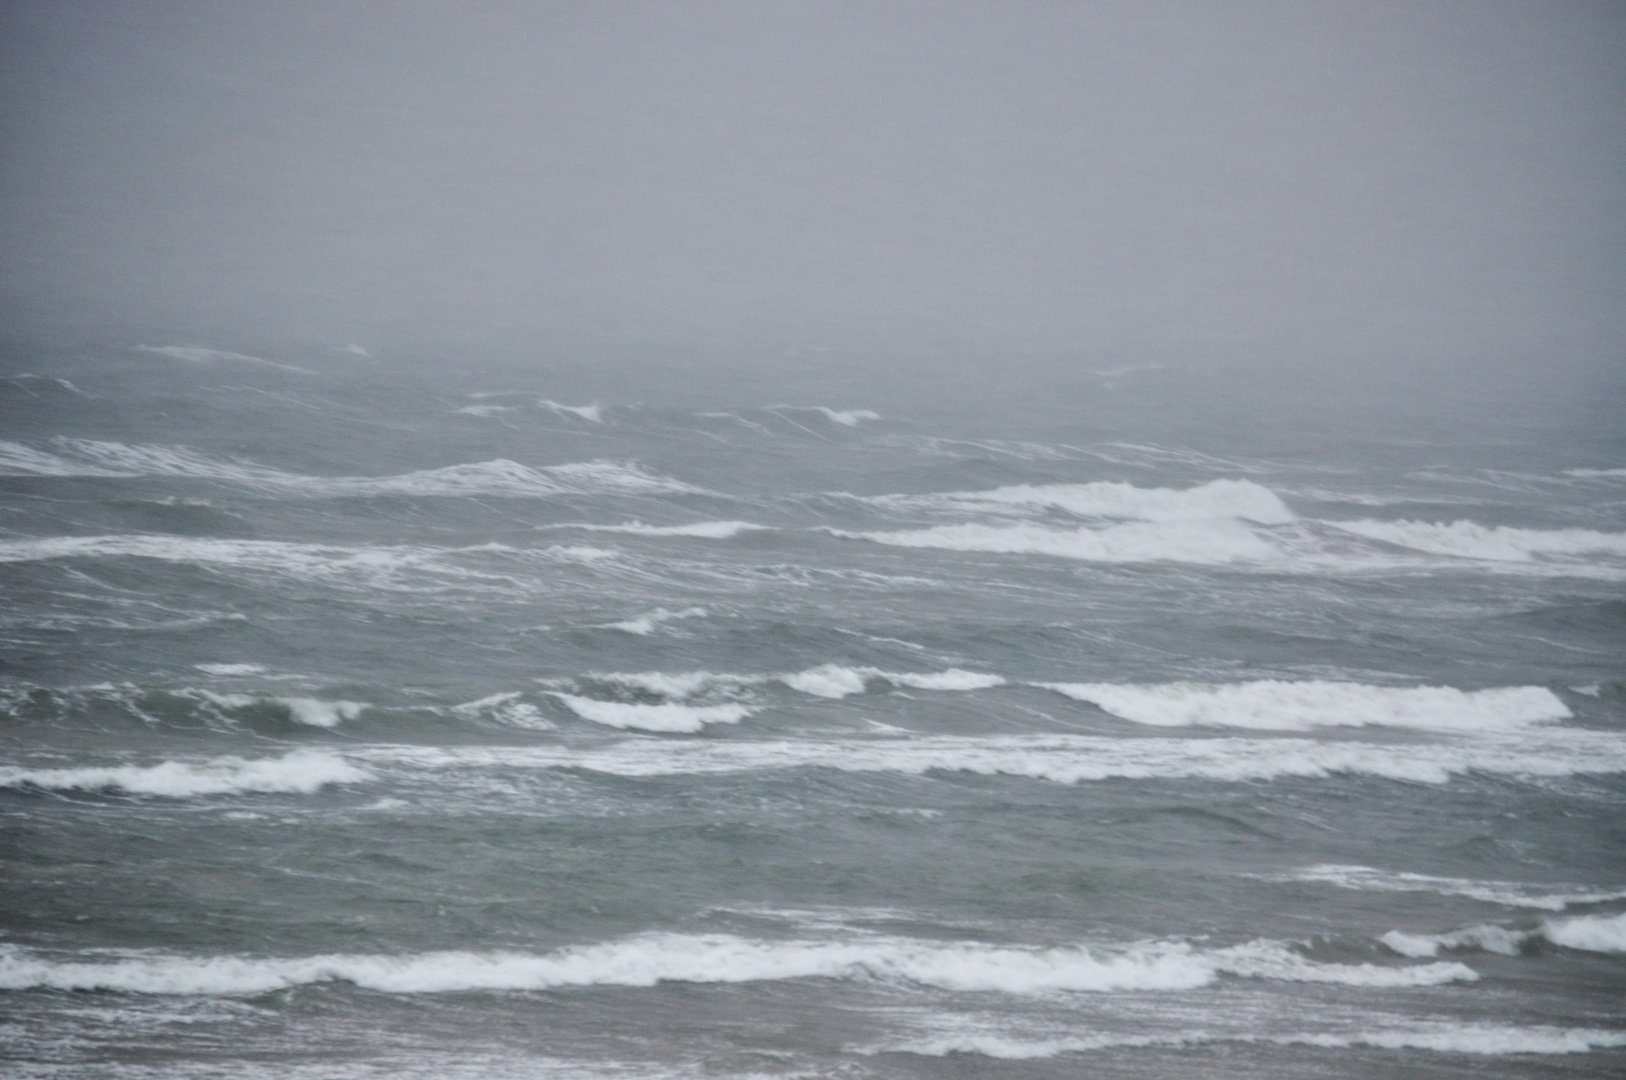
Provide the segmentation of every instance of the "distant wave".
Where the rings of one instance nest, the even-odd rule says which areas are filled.
[[[1382,870],[1356,865],[1322,865],[1305,868],[1292,874],[1293,880],[1323,883],[1343,888],[1373,891],[1428,892],[1466,897],[1503,906],[1561,911],[1571,905],[1626,899],[1626,889],[1603,890],[1491,881],[1479,881]]]
[[[1572,713],[1548,688],[1532,686],[1465,691],[1447,687],[1382,687],[1347,682],[1264,680],[1232,684],[1167,683],[1150,685],[1043,683],[1035,684],[1078,700],[1094,703],[1109,713],[1138,723],[1163,726],[1217,726],[1302,731],[1313,727],[1383,725],[1426,729],[1472,731],[1516,727],[1571,717]]]
[[[1006,513],[1021,510],[1060,509],[1081,517],[1161,522],[1209,518],[1240,518],[1262,524],[1284,524],[1297,518],[1271,490],[1247,480],[1217,480],[1191,489],[1143,488],[1120,482],[1010,486],[984,491],[967,491],[912,495],[868,496],[864,501],[894,509],[919,509],[980,513]]]
[[[731,691],[775,682],[810,696],[837,699],[866,692],[871,683],[943,691],[967,691],[1003,685],[1006,681],[1002,676],[954,669],[938,672],[891,672],[876,668],[826,664],[800,671],[770,674],[737,674],[700,671],[690,672],[595,673],[574,679],[545,680],[545,684],[581,686],[606,685],[675,700],[685,700],[709,691]]]
[[[1073,946],[1042,948],[876,936],[845,940],[762,941],[721,934],[654,933],[540,954],[513,952],[442,952],[399,955],[327,955],[295,958],[153,955],[115,959],[65,960],[10,946],[0,952],[0,989],[48,988],[158,994],[253,995],[294,986],[340,981],[392,994],[524,990],[601,985],[646,987],[665,982],[744,983],[814,978],[898,981],[953,991],[1045,994],[1057,992],[1180,991],[1208,985],[1220,976],[1375,987],[1416,987],[1477,980],[1474,970],[1454,961],[1407,966],[1343,965],[1312,962],[1281,942],[1255,941],[1228,948],[1200,949],[1183,942],[1155,942],[1108,948]]]
[[[1034,554],[1097,562],[1124,563],[1169,561],[1214,565],[1243,560],[1269,560],[1278,550],[1236,520],[1202,519],[1162,523],[1133,523],[1097,529],[1063,529],[1031,524],[1013,525],[962,524],[937,526],[924,529],[856,532],[829,528],[831,535],[899,547],[1010,554]]]
[[[494,544],[463,548],[440,548],[409,546],[344,546],[273,541],[204,538],[156,534],[92,536],[0,540],[0,563],[49,561],[61,559],[134,557],[281,574],[305,581],[347,582],[380,589],[421,590],[425,576],[465,583],[512,584],[512,578],[493,569],[465,565],[470,560],[501,558],[559,563],[590,562],[613,558],[616,553],[597,548],[552,546],[544,549],[523,549]]]
[[[1435,1022],[1349,1031],[1303,1032],[1268,1036],[1191,1031],[1164,1035],[1095,1034],[1022,1037],[992,1032],[959,1032],[899,1041],[866,1048],[865,1053],[902,1053],[939,1057],[955,1054],[971,1054],[1004,1060],[1033,1060],[1119,1048],[1167,1047],[1182,1048],[1220,1044],[1298,1046],[1332,1049],[1365,1047],[1390,1050],[1418,1050],[1479,1056],[1582,1054],[1592,1050],[1626,1046],[1626,1031],[1598,1029]]]
[[[382,477],[314,476],[286,472],[248,462],[216,460],[185,447],[138,445],[77,439],[55,439],[49,451],[10,441],[0,441],[0,476],[117,477],[178,476],[229,482],[257,490],[314,498],[356,497],[389,495],[466,497],[471,496],[541,497],[572,494],[709,494],[703,489],[650,472],[634,462],[595,461],[532,468],[504,458]]]
[[[774,405],[768,407],[768,411],[789,411],[818,412],[834,423],[845,426],[852,427],[865,420],[879,420],[884,418],[878,413],[867,409],[837,411],[823,406]]]
[[[1486,527],[1465,519],[1446,524],[1402,520],[1391,522],[1365,520],[1332,523],[1336,528],[1364,537],[1431,554],[1492,561],[1526,561],[1537,555],[1604,554],[1626,556],[1626,533],[1607,533],[1583,529],[1537,530],[1502,526]]]
[[[549,400],[537,400],[537,406],[560,415],[572,415],[596,424],[603,423],[601,408],[597,403],[585,406],[568,406]]]
[[[251,760],[225,756],[201,762],[166,761],[158,765],[35,769],[0,766],[0,787],[20,789],[99,791],[178,798],[241,793],[311,793],[329,784],[358,783],[372,778],[368,771],[338,756],[322,752],[300,750],[278,758]]]
[[[757,531],[771,531],[771,527],[743,521],[703,521],[684,525],[654,526],[634,521],[618,525],[601,525],[582,523],[563,523],[539,527],[543,529],[568,529],[658,537],[689,537],[715,539],[729,539],[744,532]]]
[[[267,360],[262,358],[231,351],[200,347],[171,345],[154,347],[145,345],[136,345],[135,351],[160,355],[196,364],[209,364],[219,362],[248,363],[308,375],[317,374],[308,368]]]
[[[662,607],[643,615],[632,619],[606,624],[605,628],[614,629],[641,636],[648,636],[660,625],[668,622],[707,617],[708,613],[707,609],[700,607],[693,607],[672,611]]]

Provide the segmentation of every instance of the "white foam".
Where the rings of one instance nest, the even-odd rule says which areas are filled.
[[[252,759],[225,757],[196,762],[166,761],[156,765],[35,769],[0,767],[0,786],[55,790],[112,791],[177,798],[236,793],[311,793],[326,785],[364,782],[372,777],[367,770],[331,753],[299,750],[280,758]]]
[[[311,726],[329,728],[337,726],[341,721],[355,719],[365,709],[369,707],[366,703],[347,701],[330,701],[306,697],[284,697],[269,699],[285,706],[295,722]]]
[[[466,415],[487,418],[499,415],[506,412],[516,411],[518,407],[488,404],[466,406],[453,410],[453,414]]]
[[[604,625],[608,628],[616,629],[642,636],[650,635],[660,624],[673,621],[708,617],[707,609],[700,607],[692,607],[674,611],[661,608],[637,618]]]
[[[1584,468],[1564,470],[1564,475],[1579,478],[1609,478],[1626,477],[1626,468],[1610,468],[1606,469]]]
[[[1626,1032],[1598,1029],[1478,1024],[1437,1023],[1344,1032],[1303,1032],[1279,1035],[1225,1034],[1199,1030],[1155,1035],[1103,1034],[1024,1037],[992,1032],[960,1032],[916,1039],[865,1049],[863,1053],[907,1053],[933,1057],[965,1053],[1006,1060],[1032,1060],[1118,1048],[1149,1047],[1192,1047],[1225,1043],[1303,1046],[1331,1049],[1363,1047],[1397,1050],[1419,1050],[1480,1056],[1547,1055],[1580,1053],[1626,1045]]]
[[[891,546],[1009,554],[1038,554],[1085,561],[1123,563],[1172,561],[1208,565],[1276,559],[1278,550],[1235,519],[1188,519],[1168,522],[1139,522],[1099,528],[1064,529],[1031,524],[1007,525],[963,524],[912,530],[853,532],[833,529],[825,530],[838,537],[866,540]]]
[[[1626,533],[1608,533],[1582,529],[1543,530],[1523,529],[1504,526],[1487,527],[1468,520],[1460,520],[1449,524],[1409,521],[1365,521],[1328,523],[1346,532],[1431,554],[1480,560],[1518,562],[1531,560],[1535,556],[1599,554],[1626,556]]]
[[[243,676],[263,673],[265,669],[263,665],[251,663],[200,663],[193,665],[196,669],[212,675],[223,676]]]
[[[1534,936],[1533,932],[1512,930],[1502,927],[1485,924],[1438,934],[1410,934],[1399,931],[1390,931],[1382,935],[1379,940],[1393,951],[1411,958],[1431,958],[1437,956],[1441,949],[1451,950],[1467,948],[1474,948],[1509,956],[1519,955],[1522,944]]]
[[[836,699],[866,692],[871,680],[925,690],[950,691],[970,691],[1002,685],[1007,681],[1001,676],[955,669],[938,672],[910,673],[891,672],[871,667],[851,667],[835,664],[826,664],[801,671],[768,675],[697,672],[673,673],[605,673],[588,676],[589,680],[614,684],[676,700],[683,700],[708,691],[733,691],[774,682],[811,696]],[[545,685],[575,684],[576,680],[542,680]],[[626,630],[629,624],[615,624]]]
[[[548,410],[558,415],[572,415],[596,424],[602,424],[601,407],[596,403],[585,406],[568,406],[549,400],[539,400],[535,403],[541,408]]]
[[[757,531],[771,531],[771,527],[743,521],[709,521],[673,526],[653,526],[634,521],[618,525],[599,525],[580,523],[569,523],[545,526],[546,529],[569,529],[659,537],[688,537],[718,539],[732,538],[744,532]]]
[[[1073,735],[945,736],[771,740],[713,740],[679,743],[636,738],[597,748],[534,746],[493,749],[388,747],[358,748],[350,752],[361,760],[428,768],[576,768],[623,776],[708,775],[822,767],[852,773],[892,773],[916,775],[938,772],[1021,777],[1065,783],[1119,779],[1193,779],[1238,782],[1350,774],[1421,783],[1445,783],[1453,776],[1475,771],[1525,778],[1626,772],[1626,738],[1610,733],[1562,730],[1549,733],[1476,737],[1459,742],[1391,745],[1292,738],[1117,738]],[[591,706],[616,707],[615,703],[593,702]]]
[[[758,711],[744,704],[732,703],[693,706],[675,703],[646,704],[605,701],[554,691],[549,691],[581,718],[616,728],[662,732],[689,733],[698,731],[708,724],[719,723],[734,724]]]
[[[1218,726],[1276,730],[1305,730],[1316,727],[1382,725],[1434,730],[1478,731],[1514,728],[1571,717],[1572,713],[1557,696],[1544,687],[1498,688],[1467,692],[1447,687],[1385,687],[1343,682],[1264,680],[1233,684],[1093,684],[1035,683],[1077,700],[1093,703],[1109,713],[1138,723],[1163,726]]]
[[[1428,892],[1466,897],[1503,906],[1558,911],[1575,904],[1586,904],[1626,899],[1626,890],[1588,890],[1574,887],[1448,878],[1405,872],[1385,871],[1359,865],[1317,865],[1297,871],[1291,876],[1292,880],[1322,883],[1348,889],[1372,891]]]
[[[887,495],[865,500],[894,508],[918,508],[982,513],[1054,508],[1085,517],[1162,522],[1192,519],[1240,518],[1262,524],[1284,524],[1297,519],[1274,492],[1252,481],[1226,479],[1183,490],[1164,488],[1146,489],[1119,482],[1095,482],[1078,484],[1016,485],[984,491],[964,491],[922,495]]]
[[[1477,979],[1471,968],[1451,962],[1404,967],[1318,964],[1277,942],[1255,942],[1229,949],[1202,951],[1181,942],[1151,942],[1112,948],[999,946],[970,942],[935,942],[877,935],[845,940],[759,941],[732,936],[656,933],[540,954],[444,952],[400,956],[330,955],[300,958],[198,957],[152,954],[107,961],[51,960],[23,949],[0,950],[0,989],[49,988],[167,994],[246,995],[332,980],[392,993],[426,993],[603,985],[645,987],[664,982],[741,983],[812,978],[893,980],[948,990],[1023,995],[1063,992],[1180,991],[1207,985],[1221,975],[1368,986],[1420,986]]]
[[[1574,949],[1608,953],[1626,953],[1626,912],[1612,916],[1583,916],[1562,920],[1549,920],[1543,923],[1541,934],[1555,944]]]
[[[466,719],[476,719],[486,715],[506,724],[533,730],[551,730],[557,726],[545,719],[535,705],[520,700],[522,693],[517,691],[494,694],[481,699],[453,706],[451,710],[453,714]]]

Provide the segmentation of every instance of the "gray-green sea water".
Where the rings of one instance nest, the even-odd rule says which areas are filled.
[[[1169,365],[978,387],[763,366],[750,378],[624,375],[547,357],[494,362],[158,343],[86,350],[8,349],[0,391],[0,1051],[8,1075],[35,1077],[1126,1077],[1617,1076],[1626,1062],[1626,452],[1617,423],[1594,410],[1520,416],[1517,395],[1441,422],[1409,392],[1367,408],[1278,389],[1267,410],[1225,375]]]

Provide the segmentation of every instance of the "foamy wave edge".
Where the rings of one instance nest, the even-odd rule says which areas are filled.
[[[1349,682],[1261,680],[1229,684],[1171,683],[1164,684],[1034,683],[1076,700],[1089,702],[1118,717],[1146,725],[1243,727],[1264,730],[1305,730],[1313,727],[1382,725],[1423,729],[1473,731],[1514,728],[1569,718],[1573,713],[1550,689],[1533,686],[1464,691],[1448,687],[1385,687]]]
[[[357,783],[373,779],[370,771],[334,754],[299,749],[280,758],[252,760],[226,756],[201,762],[166,761],[149,767],[136,765],[45,769],[0,768],[0,788],[59,791],[103,791],[174,798],[243,793],[312,793],[327,785]]]

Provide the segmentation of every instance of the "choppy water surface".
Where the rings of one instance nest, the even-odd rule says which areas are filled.
[[[1626,666],[1626,458],[1616,433],[1509,424],[1438,432],[1208,416],[1174,369],[1082,383],[1072,400],[933,401],[854,380],[594,384],[535,363],[423,373],[353,354],[279,358],[161,344],[94,355],[9,354],[0,458],[0,814],[0,1053],[17,1076],[1611,1076],[1626,1068]]]

